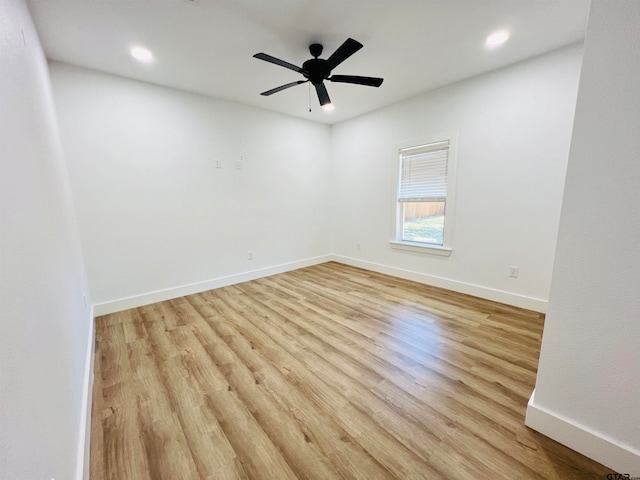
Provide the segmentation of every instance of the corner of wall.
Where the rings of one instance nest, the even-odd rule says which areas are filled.
[[[640,476],[640,453],[628,447],[619,444],[596,431],[591,430],[544,408],[535,402],[535,389],[528,402],[525,421],[526,426],[610,468],[616,472],[627,473],[633,476]]]

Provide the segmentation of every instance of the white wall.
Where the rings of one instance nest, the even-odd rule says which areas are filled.
[[[305,261],[330,253],[329,202],[328,198],[330,142],[330,127],[220,100],[151,85],[53,62],[50,67],[64,150],[70,164],[71,180],[78,213],[81,236],[94,302],[111,304],[114,309],[128,305],[118,300],[134,297],[133,304],[150,303],[154,293],[169,289],[168,297],[187,292],[191,284],[193,291],[216,287],[215,280],[238,276],[246,272]],[[235,164],[242,157],[242,170],[237,170]],[[247,260],[247,251],[253,251],[254,260]],[[216,168],[216,160],[222,161],[222,168]]]
[[[640,476],[640,250],[640,56],[640,2],[595,0],[591,8],[568,167],[548,313],[544,333],[535,393],[530,403],[527,419],[529,425],[618,471]]]
[[[501,70],[436,90],[333,127],[333,252],[354,264],[489,298],[544,311],[548,295],[581,58],[581,46],[574,46]],[[457,130],[459,137],[456,219],[452,255],[448,258],[392,250],[388,240],[393,239],[395,186],[393,180],[397,166],[397,145],[407,140]],[[515,279],[508,277],[510,265],[520,266],[520,277]],[[361,251],[356,250],[356,242],[361,242]]]
[[[46,63],[27,9],[22,0],[4,0],[0,5],[0,238],[0,477],[8,480],[45,479],[73,479],[82,466],[83,428],[86,387],[88,380],[87,360],[91,313],[82,300],[87,287],[68,184],[66,166],[59,147]]]

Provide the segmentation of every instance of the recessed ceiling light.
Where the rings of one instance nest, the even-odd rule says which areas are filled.
[[[492,33],[488,36],[485,42],[486,47],[490,48],[494,48],[499,46],[505,43],[508,39],[510,35],[509,31],[505,30],[500,30]]]
[[[326,111],[332,111],[336,108],[335,107],[332,103],[328,103],[324,105],[322,105],[322,108]]]
[[[144,47],[138,46],[133,46],[130,51],[131,55],[136,59],[142,62],[147,63],[153,61],[153,56],[152,52],[148,49]]]

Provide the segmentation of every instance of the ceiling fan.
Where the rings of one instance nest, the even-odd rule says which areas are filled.
[[[256,53],[254,57],[295,71],[303,75],[306,79],[293,82],[262,92],[261,95],[268,96],[294,86],[309,82],[313,84],[317,93],[320,105],[324,107],[331,106],[331,101],[323,80],[341,83],[347,83],[378,87],[384,82],[382,78],[347,75],[331,75],[332,70],[364,46],[361,43],[349,37],[328,59],[317,58],[322,54],[323,46],[317,43],[311,44],[308,49],[313,58],[304,62],[302,68],[264,53]]]

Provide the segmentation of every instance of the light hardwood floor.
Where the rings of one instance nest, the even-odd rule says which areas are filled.
[[[609,470],[524,426],[525,407],[534,385],[543,321],[540,314],[331,262],[316,266],[97,318],[95,372],[91,440],[91,480],[302,479],[604,479]]]

